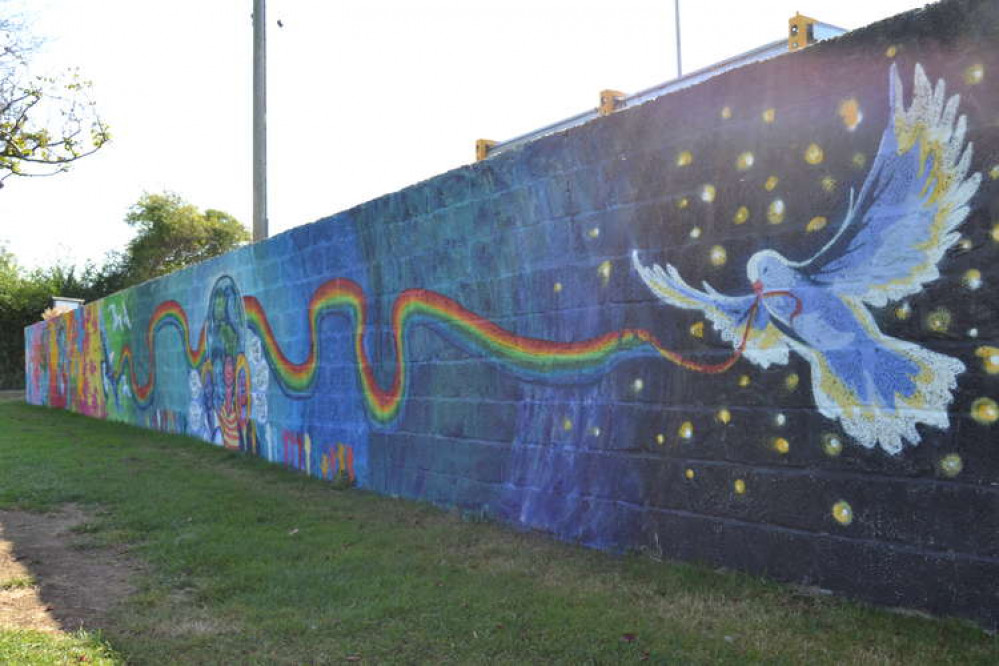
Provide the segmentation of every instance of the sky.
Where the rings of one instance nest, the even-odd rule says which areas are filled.
[[[676,77],[674,4],[672,0],[345,0],[268,0],[268,190],[270,235],[308,223],[473,161],[475,139],[505,140],[595,107],[602,88],[634,93]],[[77,163],[69,173],[49,178],[9,178],[0,192],[0,239],[25,267],[101,260],[106,251],[123,248],[132,234],[123,217],[143,193],[174,192],[199,207],[223,210],[252,226],[252,0],[0,0],[0,12],[19,10],[30,21],[32,34],[45,42],[31,64],[37,72],[55,72],[72,65],[94,82],[93,97],[114,138],[102,151]],[[925,4],[908,0],[680,0],[683,69],[686,73],[786,36],[787,19],[798,12],[850,30]]]

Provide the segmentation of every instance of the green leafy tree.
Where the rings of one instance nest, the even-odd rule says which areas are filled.
[[[8,251],[5,245],[0,244],[0,308],[7,304],[5,300],[9,295],[18,277],[18,271],[16,259],[12,253]]]
[[[210,209],[203,211],[172,193],[144,194],[129,211],[125,221],[137,230],[137,236],[128,244],[124,259],[124,269],[129,283],[134,284],[159,276],[224,253],[248,242],[251,238],[249,232],[236,218],[222,211]]]
[[[9,176],[51,176],[68,170],[73,162],[92,154],[104,146],[110,139],[109,127],[101,120],[90,97],[92,83],[81,78],[76,70],[69,70],[63,76],[48,76],[32,75],[29,71],[29,59],[36,45],[27,39],[23,24],[14,18],[0,17],[0,189]],[[0,7],[7,3],[0,0]]]

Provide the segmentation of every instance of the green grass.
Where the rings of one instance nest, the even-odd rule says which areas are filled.
[[[29,588],[33,587],[37,584],[33,576],[24,576],[4,580],[0,580],[0,591],[4,591]]]
[[[55,664],[84,664],[100,666],[109,666],[121,662],[120,657],[116,657],[111,649],[96,637],[85,632],[81,632],[65,635],[29,630],[0,629],[0,663],[22,666],[39,666]]]
[[[103,629],[103,637],[128,663],[339,663],[358,655],[367,663],[615,663],[647,660],[652,663],[993,664],[999,659],[997,640],[965,622],[904,616],[832,598],[811,596],[754,578],[692,565],[655,562],[642,556],[613,556],[479,521],[467,521],[432,507],[346,490],[195,441],[13,403],[0,404],[0,506],[43,511],[71,501],[91,508],[95,517],[73,535],[88,547],[127,548],[130,555],[145,562],[138,592]]]

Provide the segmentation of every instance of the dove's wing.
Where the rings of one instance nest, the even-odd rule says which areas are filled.
[[[920,290],[923,284],[939,278],[937,265],[945,250],[960,238],[956,230],[968,214],[968,203],[980,184],[980,173],[967,176],[972,156],[972,143],[965,143],[966,117],[957,115],[960,95],[946,97],[943,79],[933,88],[920,65],[916,64],[913,101],[907,110],[904,105],[902,86],[895,64],[890,70],[890,101],[893,119],[882,135],[878,152],[856,201],[852,201],[845,219],[834,238],[811,259],[793,265],[820,284],[841,295],[854,297],[877,307]]]
[[[705,282],[703,291],[695,289],[687,284],[671,264],[663,268],[657,264],[647,267],[640,263],[637,252],[633,252],[633,265],[651,291],[665,303],[679,308],[702,311],[724,340],[738,346],[742,340],[744,329],[756,297],[751,294],[743,296],[732,297],[721,294]],[[752,324],[754,331],[749,337],[742,356],[764,368],[772,364],[787,364],[789,349],[782,333],[772,324],[766,309],[760,307]]]

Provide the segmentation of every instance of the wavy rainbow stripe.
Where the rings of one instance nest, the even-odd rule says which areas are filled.
[[[155,350],[154,341],[155,335],[163,326],[172,326],[179,331],[183,339],[188,365],[193,368],[200,366],[205,357],[206,341],[206,328],[203,324],[195,347],[190,344],[190,328],[186,312],[177,301],[171,300],[162,303],[155,309],[147,327],[146,336],[146,345],[149,355],[148,367],[146,380],[143,384],[138,381],[134,360],[134,355],[130,345],[123,346],[120,356],[114,366],[113,380],[115,384],[122,375],[127,362],[131,389],[140,405],[145,406],[149,404],[155,384]]]
[[[412,289],[402,292],[394,303],[391,318],[394,366],[391,382],[385,388],[378,382],[365,345],[367,322],[367,300],[361,287],[355,281],[338,277],[318,286],[308,305],[309,347],[304,359],[297,362],[289,358],[279,344],[261,302],[251,295],[243,298],[247,324],[260,338],[269,364],[284,391],[292,396],[310,396],[317,375],[321,339],[318,326],[325,316],[333,314],[345,315],[352,321],[354,353],[365,405],[373,419],[386,424],[396,417],[404,400],[407,375],[405,336],[410,327],[420,323],[440,326],[445,335],[461,346],[482,354],[516,375],[529,378],[578,377],[597,373],[629,354],[646,353],[660,357],[687,369],[710,374],[724,372],[736,363],[744,351],[759,301],[748,312],[741,342],[725,361],[714,364],[698,363],[664,347],[652,333],[643,329],[624,329],[581,341],[559,342],[517,335],[465,308],[456,301],[436,292],[422,289]],[[189,368],[199,368],[206,361],[206,328],[203,324],[196,345],[192,347],[188,317],[180,304],[171,300],[160,304],[153,313],[146,331],[146,346],[150,353],[145,382],[138,382],[132,347],[124,345],[112,376],[115,383],[123,375],[127,364],[132,392],[141,406],[149,405],[155,385],[155,334],[165,326],[174,326],[182,336]]]
[[[750,331],[747,324],[742,342],[730,359],[718,364],[697,363],[663,347],[653,334],[643,329],[624,329],[582,341],[562,342],[519,336],[470,311],[446,296],[421,288],[402,292],[394,303],[391,319],[395,365],[391,382],[384,389],[376,379],[364,342],[367,318],[366,298],[360,286],[349,279],[337,278],[324,283],[314,293],[308,306],[309,348],[305,358],[300,363],[289,359],[278,343],[262,306],[254,296],[243,297],[248,326],[260,337],[270,365],[285,391],[294,395],[308,395],[315,381],[320,353],[319,323],[327,314],[346,314],[353,322],[353,347],[366,406],[375,421],[386,423],[396,418],[404,398],[407,368],[405,338],[408,328],[417,322],[442,325],[463,346],[477,350],[516,374],[537,377],[598,371],[629,352],[645,350],[688,369],[706,373],[724,372],[739,359]]]

